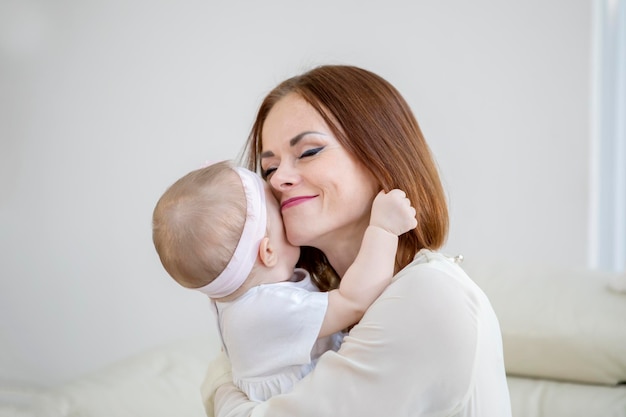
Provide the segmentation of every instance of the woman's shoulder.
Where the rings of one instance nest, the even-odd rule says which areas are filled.
[[[445,254],[427,249],[421,249],[415,256],[412,262],[395,275],[393,280],[397,281],[407,277],[419,277],[423,279],[438,277],[442,275],[448,276],[449,278],[464,281],[470,279],[460,265],[463,258],[461,255],[454,256]]]
[[[477,304],[488,303],[487,298],[482,291],[467,274],[461,266],[462,257],[449,255],[427,249],[423,249],[416,254],[413,261],[397,274],[388,289],[389,294],[398,294],[402,293],[409,294],[414,298],[428,300],[436,299],[445,305],[465,303]]]

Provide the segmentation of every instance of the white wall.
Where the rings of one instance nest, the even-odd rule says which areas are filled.
[[[591,0],[462,1],[337,1],[298,2],[270,0],[242,5],[237,2],[189,0],[114,0],[86,1],[0,0],[0,380],[53,384],[93,370],[123,356],[175,339],[215,329],[206,301],[201,295],[179,288],[162,270],[150,239],[150,216],[156,200],[170,183],[205,160],[234,157],[241,148],[262,96],[281,79],[320,63],[349,63],[372,69],[396,85],[411,104],[438,159],[450,198],[452,229],[446,250],[472,256],[526,259],[572,265],[586,266],[587,238]]]

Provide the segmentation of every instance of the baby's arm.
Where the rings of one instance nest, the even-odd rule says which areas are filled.
[[[323,321],[319,337],[326,336],[341,330],[359,321],[371,304],[382,292],[389,283],[394,273],[395,261],[398,242],[398,236],[416,227],[417,223],[415,216],[416,212],[403,191],[395,189],[388,193],[380,192],[374,200],[369,225],[364,235],[360,250],[353,264],[348,268],[341,281],[339,288],[329,292],[328,308]]]

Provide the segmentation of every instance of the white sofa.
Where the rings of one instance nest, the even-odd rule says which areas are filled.
[[[545,266],[509,264],[467,259],[462,265],[490,297],[502,327],[506,364],[514,417],[626,417],[626,281],[626,276],[553,268]],[[24,392],[22,397],[31,400],[0,406],[0,417],[121,417],[132,416],[169,417],[174,416],[205,417],[199,391],[207,364],[219,349],[215,339],[202,337],[181,341],[132,357],[69,383],[44,391]]]
[[[515,417],[626,417],[626,275],[524,263],[508,263],[478,260],[466,260],[464,268],[489,297],[498,316],[502,331],[506,365],[513,409]]]

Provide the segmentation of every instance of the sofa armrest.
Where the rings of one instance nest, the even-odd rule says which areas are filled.
[[[610,290],[608,284],[615,281],[616,274],[595,271],[569,269],[547,266],[508,263],[468,259],[462,264],[470,276],[483,290],[489,298],[499,319],[502,332],[507,374],[512,375],[596,384],[615,385],[626,380],[626,294]]]

